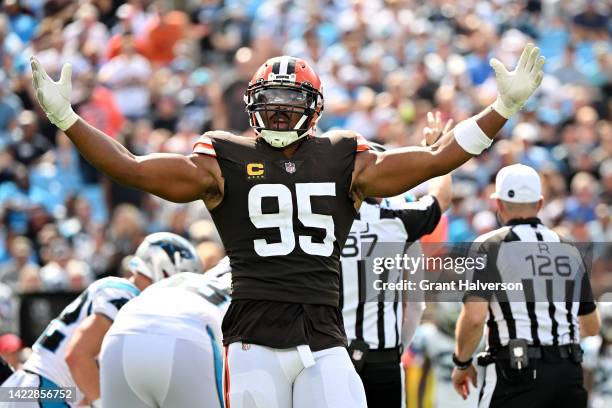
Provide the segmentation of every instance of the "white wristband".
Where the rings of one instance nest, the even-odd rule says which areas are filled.
[[[91,402],[90,405],[91,408],[100,408],[102,407],[101,400],[99,397],[97,400]]]
[[[493,140],[486,135],[478,125],[473,117],[472,117],[457,124],[453,130],[454,136],[458,144],[467,152],[473,155],[477,155],[486,149],[491,146]]]

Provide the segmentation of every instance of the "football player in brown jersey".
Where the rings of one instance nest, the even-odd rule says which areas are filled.
[[[357,132],[336,130],[315,138],[316,124],[323,111],[323,93],[320,79],[306,61],[286,56],[270,59],[256,71],[245,94],[248,116],[258,137],[253,139],[222,132],[209,132],[198,140],[191,155],[164,154],[134,155],[118,142],[79,118],[70,107],[71,67],[65,64],[58,82],[52,80],[35,57],[31,59],[35,94],[48,119],[65,132],[86,159],[117,182],[137,188],[174,202],[203,201],[211,213],[230,259],[233,272],[233,301],[223,321],[226,364],[224,388],[227,407],[365,407],[363,388],[346,353],[346,339],[338,306],[339,292],[339,255],[357,210],[365,197],[385,197],[397,195],[428,179],[448,173],[487,148],[507,120],[521,108],[542,81],[544,59],[533,44],[527,44],[514,71],[509,71],[496,59],[491,60],[498,86],[498,97],[494,103],[475,116],[461,122],[431,146],[402,148],[379,153],[371,150]]]

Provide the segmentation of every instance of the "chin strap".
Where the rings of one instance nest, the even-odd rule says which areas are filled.
[[[260,131],[260,134],[267,143],[276,148],[282,148],[287,146],[297,141],[298,140],[307,136],[312,132],[309,131],[304,133],[300,136],[297,131],[279,131],[267,130],[263,129],[265,130]]]

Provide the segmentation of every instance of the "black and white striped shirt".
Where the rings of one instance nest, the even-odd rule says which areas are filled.
[[[469,291],[466,296],[476,296],[489,300],[489,317],[487,321],[487,348],[496,348],[507,345],[510,339],[526,339],[531,345],[564,345],[579,342],[579,331],[578,316],[590,313],[595,309],[586,267],[581,255],[574,245],[561,239],[558,234],[545,226],[536,218],[511,220],[507,226],[478,237],[475,242],[478,251],[487,255],[487,267],[474,273],[473,280],[493,282],[520,282],[524,285],[521,293],[522,301],[517,301],[516,295],[510,295],[508,291]]]
[[[396,282],[401,278],[402,272],[397,270],[387,270],[381,275],[375,275],[371,269],[373,257],[382,255],[378,248],[385,248],[400,255],[412,244],[410,251],[420,248],[416,240],[433,231],[440,220],[441,214],[439,205],[433,196],[425,196],[416,202],[407,202],[403,199],[391,201],[386,200],[380,205],[369,198],[364,202],[352,226],[341,255],[341,291],[340,306],[342,310],[345,328],[349,343],[356,339],[364,341],[373,349],[396,348],[401,344],[401,338],[403,315],[401,292],[396,291],[392,294],[372,291],[372,283],[374,279],[382,279],[387,282]],[[395,297],[389,299],[390,294]]]

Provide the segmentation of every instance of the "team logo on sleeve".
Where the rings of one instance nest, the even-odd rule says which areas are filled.
[[[248,163],[246,166],[247,179],[252,180],[260,180],[265,178],[265,168],[263,163],[259,163],[255,162],[256,163]]]

